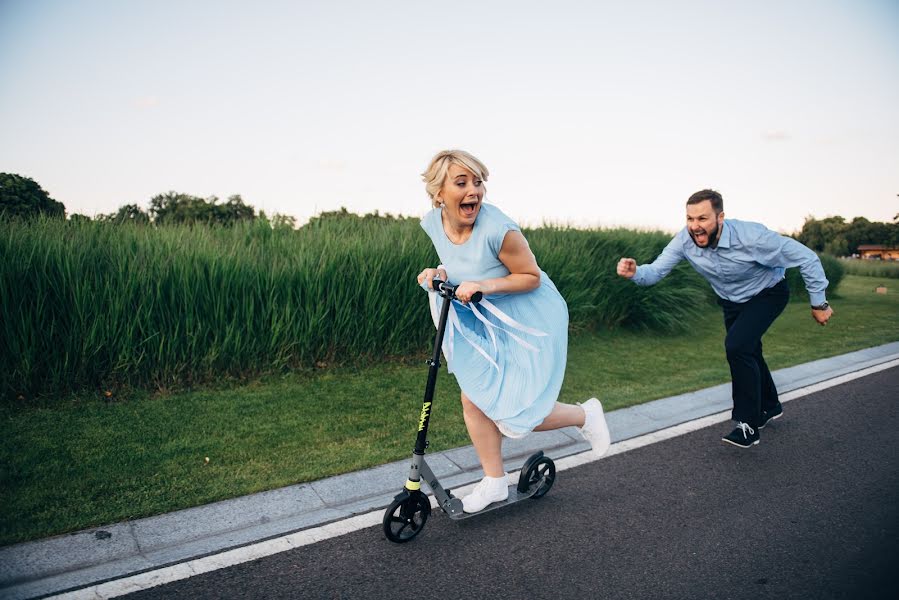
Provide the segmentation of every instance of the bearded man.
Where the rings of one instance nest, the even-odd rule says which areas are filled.
[[[733,418],[737,426],[721,440],[742,448],[748,448],[759,443],[759,431],[772,420],[782,416],[783,411],[773,379],[762,354],[762,336],[784,309],[789,299],[789,290],[784,278],[786,268],[799,267],[810,297],[812,318],[824,326],[834,313],[824,296],[828,283],[819,258],[813,251],[795,240],[772,231],[761,224],[725,218],[722,197],[717,191],[707,189],[694,193],[686,202],[686,227],[679,232],[652,263],[638,266],[633,258],[621,258],[617,266],[617,274],[643,286],[653,285],[667,275],[681,260],[685,260],[710,283],[723,310],[726,331],[725,348],[732,378]]]

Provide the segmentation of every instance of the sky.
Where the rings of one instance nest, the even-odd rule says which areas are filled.
[[[462,147],[488,166],[487,199],[523,225],[564,224],[580,227],[627,227],[673,231],[683,225],[685,199],[701,188],[722,192],[727,217],[761,222],[784,233],[799,231],[806,217],[844,216],[891,222],[899,208],[899,0],[610,1],[392,1],[52,0],[0,0],[0,171],[31,177],[71,213],[94,216],[131,203],[147,208],[153,195],[171,191],[224,200],[236,193],[258,210],[295,216],[300,223],[319,212],[339,209],[421,216],[431,207],[420,176],[438,150]]]

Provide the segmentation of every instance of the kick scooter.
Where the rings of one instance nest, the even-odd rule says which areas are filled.
[[[435,279],[432,287],[444,300],[440,313],[432,356],[428,361],[429,367],[428,378],[418,425],[417,438],[407,481],[403,489],[384,512],[383,531],[388,540],[397,543],[409,542],[421,532],[431,512],[430,499],[421,489],[422,476],[434,494],[438,505],[452,520],[461,520],[526,499],[538,499],[549,491],[555,481],[555,466],[552,460],[539,451],[528,458],[523,465],[517,485],[509,485],[509,497],[504,501],[492,503],[477,513],[463,513],[462,501],[440,485],[439,481],[424,459],[425,451],[428,446],[427,435],[444,334],[451,304],[455,297],[456,287]],[[478,292],[472,296],[471,302],[478,303],[483,295]]]

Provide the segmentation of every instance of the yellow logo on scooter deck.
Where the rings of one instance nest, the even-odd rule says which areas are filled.
[[[425,421],[428,416],[429,409],[432,403],[430,402],[425,402],[422,409],[419,422],[419,426],[418,431],[424,430]]]

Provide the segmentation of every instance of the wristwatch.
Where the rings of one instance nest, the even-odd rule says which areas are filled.
[[[829,308],[829,303],[826,301],[821,304],[816,306],[814,305],[811,306],[812,310],[817,310],[821,311],[826,310]]]

